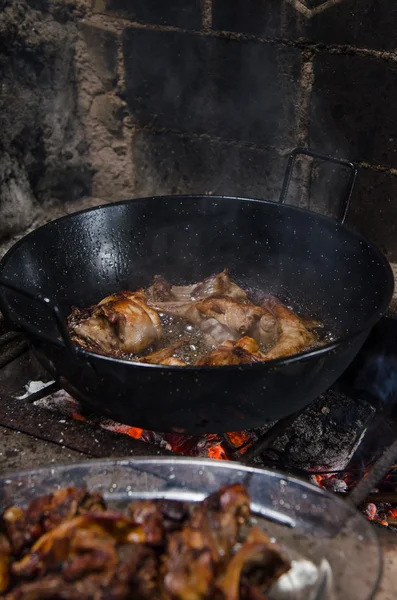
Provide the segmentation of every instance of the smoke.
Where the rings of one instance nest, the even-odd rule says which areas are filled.
[[[358,375],[356,382],[357,391],[362,391],[382,402],[384,405],[397,404],[397,361],[396,357],[386,356],[381,355],[367,360],[365,365]]]
[[[380,407],[389,412],[397,406],[397,320],[390,318],[380,323],[374,330],[363,349],[361,364],[358,369],[354,385],[357,392],[365,393],[377,401]]]

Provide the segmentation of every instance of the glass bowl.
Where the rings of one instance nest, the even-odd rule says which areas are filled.
[[[11,504],[26,505],[34,496],[46,494],[62,487],[84,486],[102,493],[110,506],[121,508],[135,499],[165,498],[197,502],[224,485],[238,482],[246,486],[251,498],[255,519],[289,554],[294,567],[276,583],[269,596],[270,600],[369,600],[374,597],[381,574],[381,553],[375,529],[354,507],[344,500],[310,484],[275,471],[251,468],[235,463],[178,457],[158,457],[153,458],[96,460],[80,463],[55,466],[7,475],[0,478],[0,510]]]

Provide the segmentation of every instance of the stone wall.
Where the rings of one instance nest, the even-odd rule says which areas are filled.
[[[373,239],[392,261],[397,261],[397,113],[394,108],[397,91],[397,4],[392,0],[0,0],[0,67],[3,86],[0,101],[1,149],[0,180],[0,216],[4,216],[0,231],[4,240],[47,219],[86,205],[145,195],[168,193],[223,193],[276,199],[288,152],[298,144],[359,162],[360,171],[348,223]],[[297,170],[304,187],[295,187],[289,201],[334,215],[347,178],[341,170],[301,164]]]

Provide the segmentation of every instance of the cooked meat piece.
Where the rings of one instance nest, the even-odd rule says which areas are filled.
[[[17,556],[26,548],[31,546],[42,534],[52,530],[61,523],[76,516],[92,511],[100,511],[106,508],[103,498],[97,493],[90,494],[83,488],[63,488],[50,495],[39,497],[33,500],[25,511],[18,507],[10,507],[4,511],[2,517],[3,527],[11,543],[13,553]]]
[[[184,340],[162,349],[155,352],[139,359],[139,362],[147,363],[152,364],[160,364],[172,366],[186,366],[186,363],[177,357],[174,356],[175,351],[187,344],[190,343],[189,340]]]
[[[244,487],[238,484],[226,486],[207,498],[195,509],[191,518],[185,525],[182,530],[170,535],[167,550],[167,555],[164,565],[164,584],[166,589],[172,597],[181,600],[199,600],[211,597],[216,570],[219,565],[227,561],[233,548],[239,537],[240,529],[245,523],[249,515],[249,497]]]
[[[224,271],[218,274],[207,278],[195,286],[194,287],[191,293],[191,298],[194,300],[207,298],[209,296],[217,295],[230,297],[241,302],[247,302],[248,300],[247,294],[236,284],[231,280],[227,268]]]
[[[200,600],[211,597],[217,567],[228,559],[233,547],[237,542],[241,527],[246,521],[249,515],[249,497],[244,487],[237,484],[224,487],[204,500],[194,511],[192,516],[181,531],[170,535],[167,550],[167,555],[164,565],[164,586],[173,598],[180,600]]]
[[[133,521],[138,524],[141,525],[145,535],[147,544],[156,546],[164,543],[165,532],[162,512],[161,514],[160,506],[153,501],[149,500],[132,504],[129,509],[130,515]]]
[[[10,542],[12,551],[15,555],[19,555],[19,554],[25,546],[28,546],[42,534],[42,528],[35,522],[28,525],[25,518],[25,512],[22,508],[15,506],[11,506],[4,511],[1,517],[1,525],[6,534],[8,539]]]
[[[126,517],[110,511],[99,513],[88,513],[65,522],[49,532],[44,534],[33,546],[30,552],[21,560],[13,564],[12,569],[13,574],[20,577],[31,577],[35,575],[43,575],[61,563],[65,560],[73,558],[74,554],[86,541],[88,548],[93,548],[92,535],[96,536],[94,547],[97,548],[103,539],[106,546],[105,550],[108,554],[115,543],[137,543],[144,542],[146,538],[142,527],[134,523]]]
[[[4,593],[8,588],[10,583],[11,567],[11,560],[12,554],[11,545],[9,541],[5,535],[0,534],[0,594]]]
[[[14,588],[10,593],[5,596],[5,600],[126,600],[131,598],[131,589],[129,585],[124,586],[120,589],[120,583],[117,587],[112,583],[102,582],[101,576],[90,576],[74,582],[65,582],[61,575],[49,575],[32,582],[23,583]]]
[[[73,312],[69,320],[69,325],[74,341],[87,348],[109,354],[132,353],[139,353],[153,343],[160,339],[162,331],[160,317],[146,302],[146,294],[142,291],[133,292],[123,291],[108,297],[92,308],[90,316],[79,321]]]
[[[249,582],[242,576],[240,587],[240,600],[270,600],[267,594],[263,593],[255,586]]]
[[[259,343],[267,346],[275,342],[278,332],[276,318],[267,309],[247,303],[242,303],[232,298],[224,296],[212,296],[196,302],[158,302],[153,304],[154,308],[164,313],[183,318],[194,325],[199,327],[203,332],[206,343],[210,346],[217,346],[228,340],[234,341],[245,335],[252,337]]]
[[[167,500],[145,500],[130,505],[129,510],[130,515],[133,521],[142,526],[145,536],[146,543],[153,546],[164,545],[166,538],[166,534],[171,531],[181,530],[185,521],[190,517],[188,506],[182,502]]]
[[[163,499],[155,501],[163,516],[163,524],[166,532],[180,530],[189,517],[190,514],[188,505],[181,501]]]
[[[244,486],[235,484],[226,486],[196,505],[192,510],[184,502],[163,500],[143,500],[130,505],[130,517],[117,512],[105,510],[102,498],[97,494],[88,494],[83,490],[65,489],[44,497],[36,498],[25,511],[11,507],[3,518],[3,526],[30,521],[29,544],[23,546],[21,559],[17,560],[6,535],[0,536],[0,596],[8,600],[161,600],[265,600],[264,593],[273,582],[289,568],[288,561],[262,531],[256,528],[251,529],[245,543],[243,535],[250,515],[250,499]],[[33,531],[41,535],[34,543]],[[97,507],[100,512],[91,512]]]
[[[265,592],[269,589],[273,582],[290,569],[291,564],[280,552],[280,550],[273,544],[260,528],[253,528],[249,533],[246,541],[231,559],[225,571],[218,579],[216,583],[217,590],[221,592],[224,600],[240,600],[240,588],[242,577],[261,592]]]
[[[81,563],[88,567],[91,558],[92,560],[92,569],[87,568],[85,576],[82,572],[82,577],[71,580],[65,581],[64,574],[49,574],[35,581],[21,584],[15,587],[12,592],[5,596],[5,600],[126,600],[133,598],[140,600],[171,600],[165,593],[159,577],[158,561],[152,550],[141,545],[130,544],[126,546],[120,546],[118,553],[117,564],[106,564],[99,570],[95,568],[95,553],[87,553],[80,555]]]
[[[174,600],[201,600],[209,598],[214,577],[214,563],[210,546],[211,542],[208,535],[202,531],[191,528],[187,526],[184,530],[171,534],[169,538],[166,557],[164,565],[164,587]]]
[[[229,340],[225,342],[198,362],[198,366],[221,366],[245,364],[260,361],[261,357],[259,353],[259,347],[256,341],[252,338],[246,336],[235,342]]]
[[[209,531],[213,540],[213,551],[215,551],[216,560],[224,562],[229,556],[233,548],[239,539],[242,526],[247,522],[250,515],[250,499],[245,487],[240,484],[232,484],[222,487],[219,491],[208,496],[194,511],[191,521],[193,527]]]
[[[169,357],[169,358],[164,360],[161,364],[168,366],[187,366],[187,364],[183,361],[180,359],[176,357]]]
[[[173,286],[165,279],[160,275],[155,275],[153,279],[153,283],[146,291],[147,296],[149,301],[166,301],[176,299],[172,291]]]
[[[96,582],[92,591],[85,580],[74,585],[66,584],[61,575],[51,575],[32,582],[24,583],[16,586],[10,593],[5,596],[5,600],[94,600],[98,597],[94,595],[98,590],[98,585]]]
[[[244,304],[233,299],[220,296],[212,296],[196,303],[196,307],[202,317],[206,319],[205,327],[207,329],[207,335],[211,335],[216,344],[221,343],[227,339],[237,339],[244,335],[254,338],[259,344],[268,345],[275,342],[277,334],[277,322],[273,315],[265,309],[251,304]],[[223,335],[216,335],[207,321],[213,320],[217,321],[218,325],[224,327],[224,331]],[[227,336],[230,332],[234,333],[233,337]],[[203,330],[204,323],[200,326]]]
[[[200,283],[187,286],[173,286],[160,276],[155,276],[152,286],[148,290],[148,296],[151,302],[177,301],[184,302],[191,302],[205,298],[214,295],[220,295],[230,297],[242,302],[247,302],[248,298],[245,292],[230,279],[227,269],[216,275],[211,276],[205,279]]]
[[[270,350],[262,354],[262,360],[268,361],[278,358],[289,356],[301,352],[315,341],[315,335],[307,329],[301,319],[289,309],[276,301],[267,301],[266,306],[273,314],[277,320],[279,332],[278,340]]]

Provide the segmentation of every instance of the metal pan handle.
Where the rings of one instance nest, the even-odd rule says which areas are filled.
[[[10,281],[0,278],[0,288],[5,288],[33,301],[38,303],[45,307],[54,321],[66,348],[73,357],[76,357],[77,349],[70,337],[67,326],[59,306],[54,303],[48,298],[39,294],[35,294],[27,290],[21,289]],[[17,325],[28,333],[35,335],[35,328],[22,317],[14,307],[12,310],[18,318]],[[10,322],[15,323],[15,319],[12,318],[11,311],[1,293],[0,295],[3,315],[7,317]]]
[[[350,178],[347,191],[344,199],[341,208],[337,221],[342,224],[343,224],[346,218],[356,180],[358,170],[356,164],[347,160],[329,156],[318,153],[309,149],[300,148],[296,148],[290,153],[279,200],[279,203],[284,204],[287,196],[296,160],[297,157],[301,155],[319,159],[325,162],[329,162],[344,166],[350,170]]]

